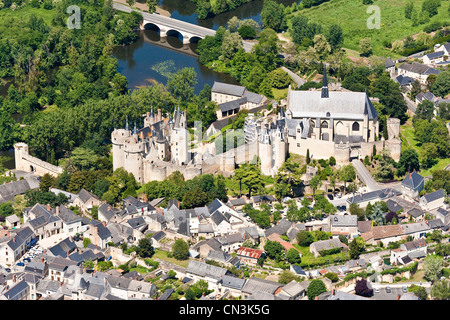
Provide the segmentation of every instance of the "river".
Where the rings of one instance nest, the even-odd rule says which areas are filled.
[[[167,80],[167,71],[173,72],[184,67],[193,67],[197,74],[198,82],[195,88],[196,94],[207,84],[212,85],[216,81],[224,82],[232,84],[239,84],[231,75],[215,72],[201,65],[195,54],[196,45],[192,44],[189,50],[182,50],[182,41],[175,36],[167,36],[167,43],[161,43],[158,32],[151,30],[139,31],[139,40],[131,45],[116,48],[113,54],[118,60],[118,71],[127,77],[129,88],[133,89],[150,84],[153,80],[165,84]],[[229,19],[235,16],[241,19],[253,19],[260,23],[261,19],[260,13],[263,5],[263,0],[257,0],[247,3],[232,11],[220,14],[208,19],[200,20],[195,12],[196,8],[195,4],[188,0],[159,0],[158,5],[170,13],[173,18],[216,30],[221,26],[226,27]],[[287,6],[299,2],[294,0],[278,0]],[[164,63],[170,69],[162,73],[159,67]],[[138,0],[138,2],[145,3],[145,0]]]
[[[167,43],[161,43],[159,35],[156,31],[150,30],[139,31],[139,39],[135,43],[115,48],[113,55],[118,59],[118,72],[127,77],[129,89],[133,89],[150,84],[155,81],[165,84],[170,73],[185,67],[192,67],[196,71],[198,83],[195,88],[195,93],[198,94],[205,84],[213,85],[214,81],[218,81],[233,84],[239,83],[230,75],[212,71],[200,64],[195,54],[196,44],[191,44],[189,50],[182,50],[182,41],[174,36],[167,36]],[[188,22],[216,30],[221,26],[226,27],[229,19],[235,16],[241,19],[253,19],[258,22],[262,22],[260,14],[263,4],[263,0],[257,0],[247,3],[232,11],[220,14],[212,18],[201,20],[195,12],[196,8],[195,4],[188,0],[159,0],[158,5],[169,12],[172,18]],[[6,157],[5,168],[14,169],[14,150],[0,151],[0,156]],[[288,7],[297,0],[277,0]],[[0,85],[0,95],[6,95],[8,85]],[[137,0],[143,4],[146,0]]]

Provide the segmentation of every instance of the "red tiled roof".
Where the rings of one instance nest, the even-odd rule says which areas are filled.
[[[259,259],[263,253],[263,251],[262,250],[249,248],[244,247],[240,247],[237,251],[237,255],[243,256],[256,259]]]

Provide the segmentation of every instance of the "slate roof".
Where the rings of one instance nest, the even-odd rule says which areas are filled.
[[[224,275],[221,280],[221,282],[222,286],[238,290],[241,290],[243,287],[246,281],[245,279],[238,278],[233,276],[225,275]]]
[[[405,63],[404,63],[397,68],[401,69],[414,73],[425,75],[433,74],[437,75],[442,71],[433,68],[426,65],[415,62],[411,63],[413,64]]]
[[[445,194],[443,189],[439,189],[439,190],[433,192],[425,195],[420,199],[423,199],[428,203],[442,198],[445,197]]]
[[[28,286],[27,282],[25,280],[21,280],[7,291],[3,294],[6,298],[8,300],[14,300],[15,297],[20,294],[24,291],[27,290]]]
[[[330,215],[330,221],[332,226],[337,227],[349,226],[353,227],[357,227],[357,216],[355,215]]]
[[[408,76],[398,75],[394,80],[402,86],[407,85],[414,83],[414,79]]]
[[[242,292],[249,294],[253,294],[259,292],[267,293],[272,295],[275,293],[278,288],[283,287],[283,284],[263,279],[252,277],[247,280],[242,289]]]
[[[360,203],[373,200],[380,199],[380,200],[387,199],[394,196],[399,195],[402,193],[394,189],[387,188],[385,189],[377,190],[350,197],[347,200],[348,203]]]
[[[214,199],[207,207],[208,209],[210,214],[214,213],[217,210],[224,205],[219,199]]]
[[[395,61],[394,63],[390,57],[389,56],[386,60],[385,58],[385,67],[387,68],[395,66]]]
[[[244,104],[247,102],[247,98],[245,97],[219,104],[220,110],[223,112],[238,109]]]
[[[410,215],[415,218],[417,218],[425,214],[425,213],[422,209],[418,208],[413,208],[407,212]]]
[[[242,86],[229,84],[215,81],[211,89],[211,92],[213,92],[230,95],[241,97],[243,96],[245,91],[246,91],[246,88]]]
[[[81,221],[81,217],[76,214],[65,206],[60,206],[59,208],[59,212],[58,217],[60,217],[64,222],[68,224]]]
[[[203,262],[201,262],[194,260],[190,260],[186,268],[186,272],[189,273],[199,276],[212,278],[218,280],[229,272],[227,269],[207,264]]]
[[[33,231],[27,226],[22,228],[21,228],[17,233],[12,239],[8,241],[7,245],[13,250],[15,250],[25,243],[28,239],[34,235]]]
[[[114,217],[117,211],[118,210],[115,210],[109,205],[105,203],[104,203],[99,206],[98,211],[100,213],[104,216],[107,221]]]
[[[130,219],[127,220],[127,222],[131,227],[135,229],[140,228],[146,225],[147,224],[142,216],[138,216],[138,217]]]
[[[245,204],[247,203],[245,199],[243,198],[239,198],[235,199],[229,200],[230,204],[234,206],[246,205]]]
[[[426,92],[420,92],[420,93],[416,95],[416,100],[420,101],[427,100],[433,102],[436,97],[432,92],[428,91]]]
[[[430,60],[438,58],[444,56],[444,52],[442,51],[435,51],[437,52],[433,52],[426,55],[424,55],[430,59]]]
[[[422,232],[429,231],[430,229],[430,227],[426,224],[427,223],[422,221],[422,222],[411,223],[399,225],[401,229],[404,234],[408,234],[418,232]]]
[[[267,237],[274,233],[279,233],[277,234],[282,235],[286,234],[289,229],[292,225],[292,222],[289,221],[283,218],[274,226],[266,230],[265,233],[266,237]]]
[[[293,118],[297,118],[346,119],[363,119],[366,114],[369,120],[377,119],[378,113],[373,106],[366,92],[349,92],[329,91],[329,98],[321,98],[321,91],[316,91],[291,90],[289,93],[289,109]],[[313,110],[310,106],[314,106]]]
[[[53,256],[57,256],[65,258],[69,255],[68,254],[77,248],[76,244],[67,237],[63,240],[54,246],[49,248],[48,247],[48,251],[52,253]]]
[[[336,238],[332,238],[332,239],[317,241],[318,242],[314,242],[309,246],[315,248],[317,252],[319,252],[323,250],[327,250],[337,248],[342,248],[345,246],[344,245],[340,240]]]
[[[27,191],[31,189],[29,184],[27,180],[23,179],[21,180],[11,181],[11,182],[0,185],[0,203],[2,203],[8,201],[14,201],[14,197],[19,194],[23,194]]]
[[[89,192],[83,188],[82,188],[78,194],[78,196],[83,203],[86,203],[90,198],[94,198],[98,200],[100,200],[97,196]]]

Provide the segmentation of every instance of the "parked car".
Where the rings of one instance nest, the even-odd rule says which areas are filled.
[[[328,194],[327,196],[329,200],[333,200],[334,198],[335,197],[331,194]]]
[[[386,288],[386,292],[389,293],[391,293],[391,289],[388,285]]]
[[[18,266],[24,266],[24,263],[23,262],[19,262],[15,264]]]
[[[407,287],[405,286],[402,288],[403,292],[403,293],[407,293]]]

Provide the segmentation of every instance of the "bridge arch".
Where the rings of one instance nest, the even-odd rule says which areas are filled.
[[[166,31],[166,35],[169,37],[170,36],[179,38],[180,40],[180,41],[184,42],[183,41],[185,37],[181,32],[175,29],[169,29]]]
[[[159,32],[161,31],[160,27],[158,25],[151,22],[146,22],[143,26],[144,30],[153,30]]]

